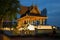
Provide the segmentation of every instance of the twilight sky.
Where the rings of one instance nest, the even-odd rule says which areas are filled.
[[[27,6],[31,6],[32,4],[32,2],[37,5],[40,10],[44,10],[42,9],[47,8],[47,15],[48,17],[47,24],[52,25],[60,26],[60,0],[18,0],[20,1],[22,5]],[[18,17],[19,17],[19,16],[18,15]]]

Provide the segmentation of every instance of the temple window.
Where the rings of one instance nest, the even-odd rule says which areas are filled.
[[[25,22],[24,20],[24,24],[27,24],[26,20]]]
[[[35,25],[39,25],[40,23],[40,21],[38,20],[34,21],[32,21],[32,24]]]
[[[39,25],[40,23],[40,21],[38,19],[36,22],[36,25]]]

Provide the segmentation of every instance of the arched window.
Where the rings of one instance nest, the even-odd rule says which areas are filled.
[[[40,23],[40,21],[38,19],[35,23],[37,24],[35,25],[39,25]]]
[[[38,20],[34,21],[32,21],[32,25],[39,25],[40,23],[40,21]]]
[[[25,22],[24,20],[24,24],[27,24],[26,20]]]

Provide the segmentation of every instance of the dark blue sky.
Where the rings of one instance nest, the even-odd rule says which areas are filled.
[[[47,15],[48,17],[47,24],[53,25],[60,26],[60,0],[18,0],[20,1],[22,5],[27,6],[31,6],[32,4],[32,2],[37,5],[40,10],[44,10],[42,9],[47,8]]]

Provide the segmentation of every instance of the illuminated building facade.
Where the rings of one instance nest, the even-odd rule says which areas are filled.
[[[44,11],[40,11],[37,6],[33,5],[28,7],[24,6],[19,7],[21,8],[20,13],[21,16],[20,17],[17,21],[18,22],[17,27],[18,28],[24,27],[23,28],[25,27],[25,29],[28,25],[29,24],[37,26],[40,25],[46,25],[47,23],[46,24],[47,18],[47,11],[45,7],[43,10]]]

